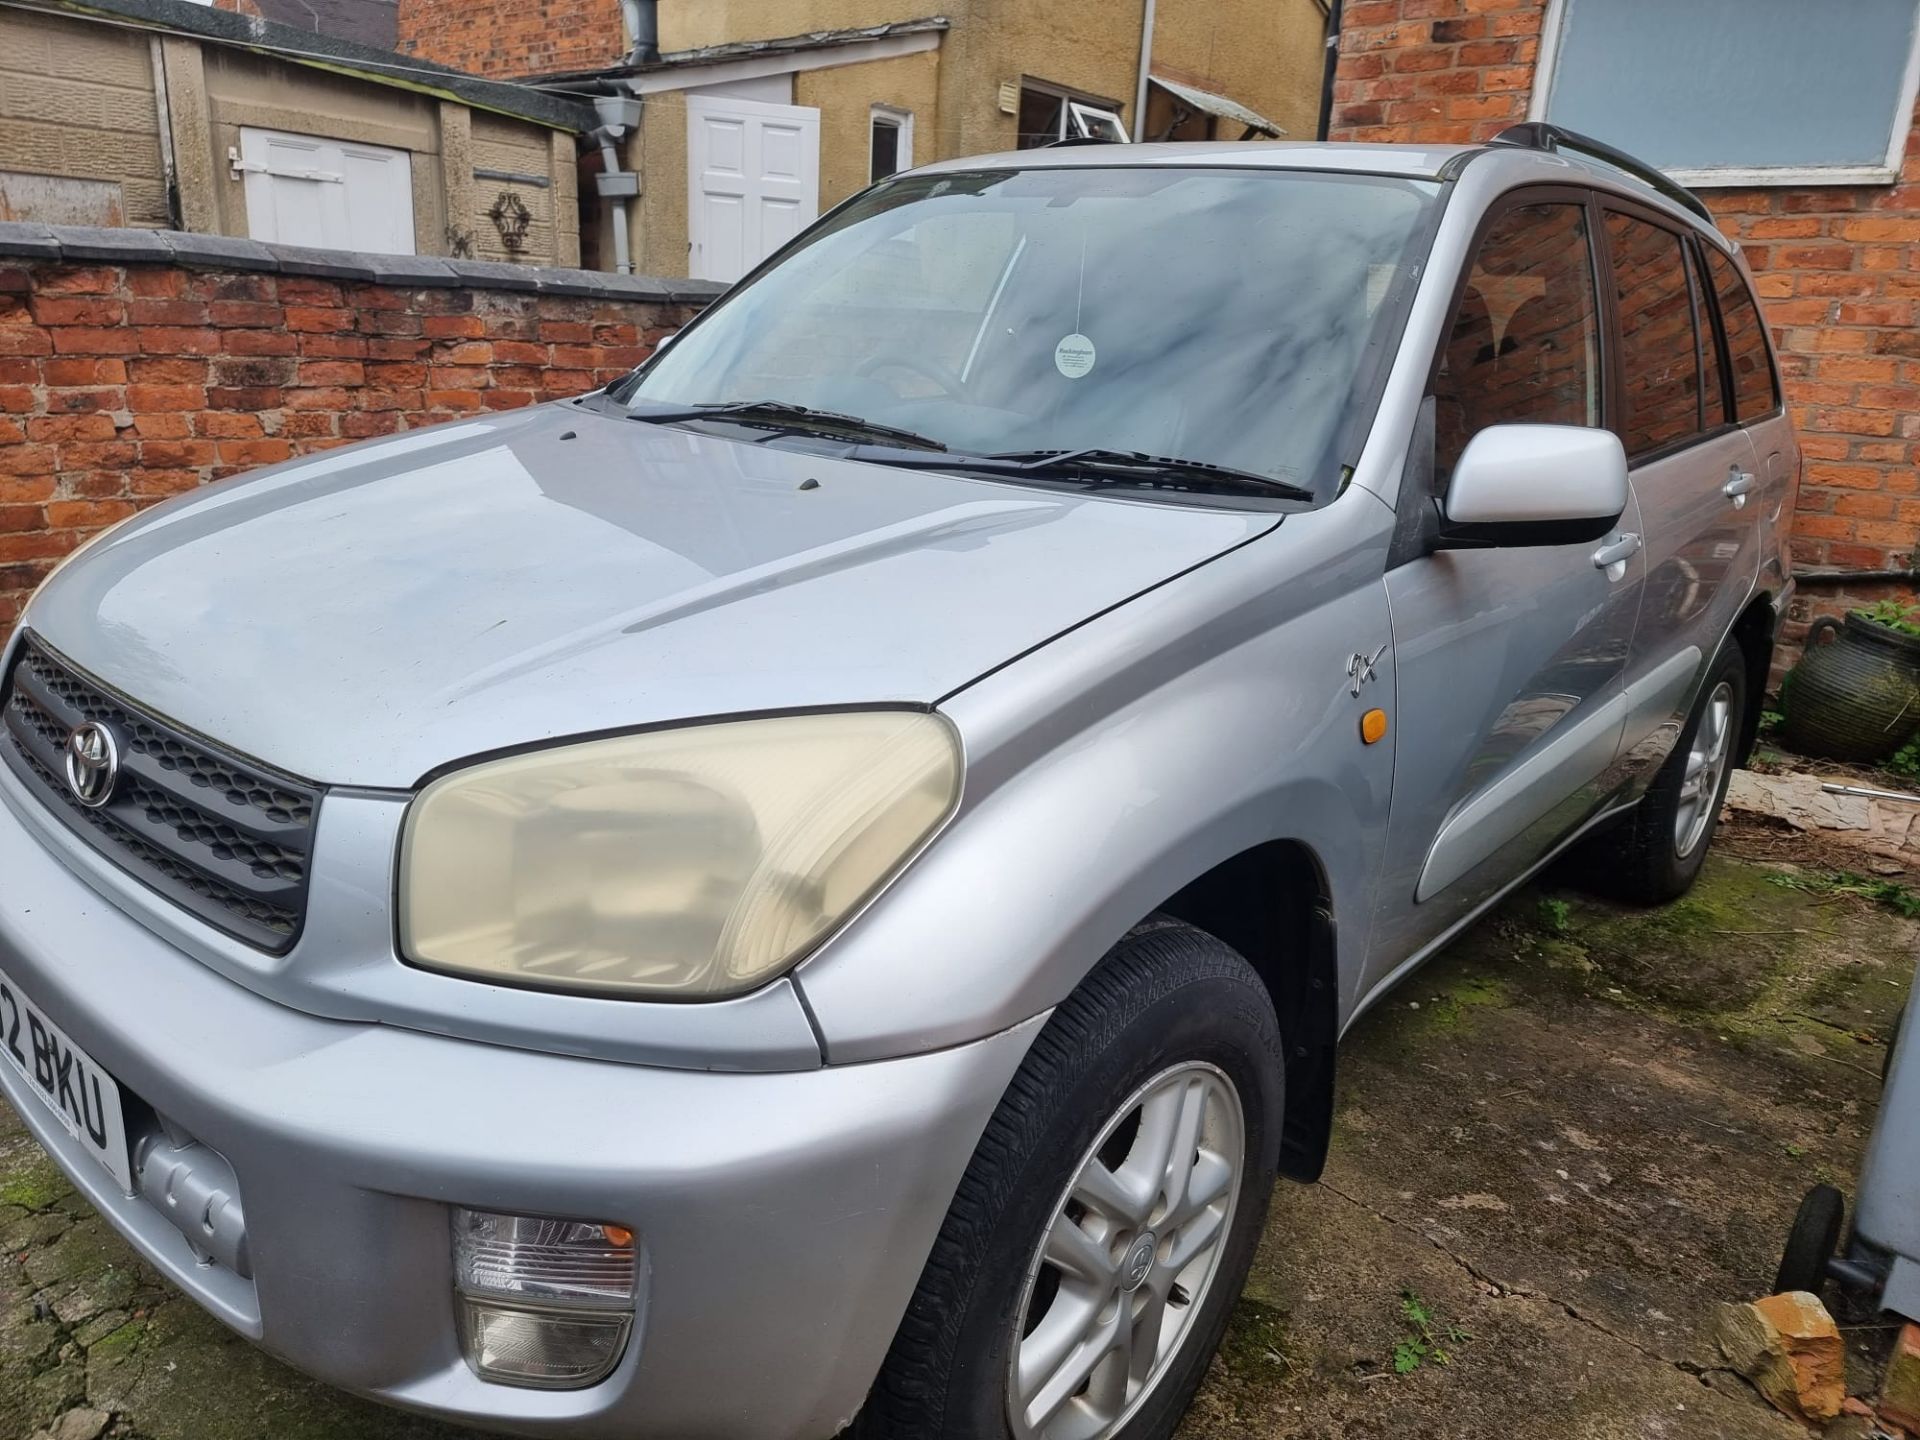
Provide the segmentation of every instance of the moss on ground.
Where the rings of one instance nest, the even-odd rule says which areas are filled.
[[[0,1205],[36,1212],[51,1209],[70,1193],[70,1187],[50,1159],[35,1147],[31,1152],[12,1156],[6,1176],[0,1179]]]
[[[1287,1330],[1285,1313],[1275,1306],[1250,1296],[1243,1296],[1237,1303],[1219,1351],[1219,1363],[1238,1379],[1274,1379],[1292,1367],[1286,1355]]]

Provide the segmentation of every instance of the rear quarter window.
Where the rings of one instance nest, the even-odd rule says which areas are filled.
[[[1728,351],[1737,416],[1740,423],[1749,423],[1771,414],[1778,406],[1777,382],[1764,330],[1764,323],[1750,289],[1733,261],[1719,250],[1705,246],[1710,281],[1717,300]]]

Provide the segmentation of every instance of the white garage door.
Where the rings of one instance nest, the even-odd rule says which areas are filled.
[[[403,150],[244,127],[236,170],[243,173],[250,236],[256,240],[388,254],[412,254],[416,251],[410,154]]]
[[[728,282],[738,279],[811,222],[818,214],[820,116],[818,109],[711,96],[688,95],[690,272],[693,277]]]

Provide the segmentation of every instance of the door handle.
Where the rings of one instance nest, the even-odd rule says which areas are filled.
[[[1747,502],[1747,496],[1756,483],[1753,473],[1734,469],[1722,488],[1725,495],[1733,500],[1735,508],[1743,508]]]
[[[1609,570],[1620,565],[1624,574],[1624,563],[1642,548],[1642,540],[1639,534],[1630,532],[1621,535],[1618,539],[1600,547],[1592,554],[1592,562],[1595,567],[1604,570]],[[1610,578],[1620,578],[1616,575]]]

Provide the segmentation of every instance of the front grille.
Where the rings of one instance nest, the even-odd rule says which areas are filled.
[[[215,927],[253,946],[277,954],[290,949],[305,915],[313,822],[321,791],[311,784],[242,758],[127,702],[62,658],[32,635],[25,635],[0,695],[1,755],[18,776],[97,850],[139,880]],[[65,780],[66,742],[74,728],[92,720],[110,729],[120,752],[120,777],[105,805],[93,809],[80,801]]]

